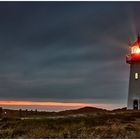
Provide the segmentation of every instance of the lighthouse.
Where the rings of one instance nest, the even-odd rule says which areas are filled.
[[[129,65],[130,63],[130,70],[129,83],[128,98],[127,109],[132,109],[136,110],[140,109],[140,37],[138,36],[136,41],[129,46],[129,53],[126,57],[126,61]]]

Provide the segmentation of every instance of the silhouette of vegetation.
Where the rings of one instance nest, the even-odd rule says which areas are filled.
[[[65,111],[57,112],[41,112],[36,110],[32,111],[22,110],[4,110],[1,112],[7,112],[7,116],[2,115],[0,122],[0,138],[56,138],[73,138],[71,139],[78,138],[133,138],[140,138],[140,111],[132,111],[121,109],[110,111],[95,108],[91,108],[87,107],[85,108],[81,108],[81,109]]]

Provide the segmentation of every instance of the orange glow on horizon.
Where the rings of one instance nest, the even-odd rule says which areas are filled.
[[[70,103],[56,102],[42,102],[28,101],[0,101],[0,105],[16,105],[14,106],[19,105],[24,105],[22,106],[27,105],[27,106],[30,105],[34,106],[32,105],[43,106],[57,106],[55,107],[59,106],[72,107],[77,107],[92,106],[96,106],[94,104],[86,103]]]
[[[34,109],[45,110],[62,111],[60,110],[72,109],[85,107],[89,106],[87,107],[93,107],[105,109],[110,110],[117,108],[121,108],[125,106],[124,104],[108,103],[89,103],[67,102],[47,102],[39,101],[41,102],[35,101],[27,101],[17,100],[19,101],[13,100],[1,100],[0,102],[0,106],[3,107],[5,107],[11,109],[19,109],[19,107],[25,109],[24,107],[26,107],[26,110],[29,106],[29,109],[33,109],[33,107],[35,107]]]

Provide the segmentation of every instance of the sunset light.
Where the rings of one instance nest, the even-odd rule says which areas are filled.
[[[41,102],[27,101],[0,101],[0,105],[17,105],[15,106],[19,105],[34,106],[34,105],[37,106],[57,106],[55,107],[59,106],[72,107],[79,107],[90,106],[94,106],[94,104],[86,103],[88,104],[84,103],[66,103],[62,102],[64,103],[60,102]]]

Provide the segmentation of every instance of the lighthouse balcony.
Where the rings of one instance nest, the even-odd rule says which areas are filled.
[[[131,64],[132,59],[131,61],[131,55],[126,55],[126,62],[130,64]]]
[[[140,55],[138,54],[132,54],[134,55],[130,54],[132,55],[127,55],[126,58],[126,62],[130,64],[133,62],[140,62]]]

